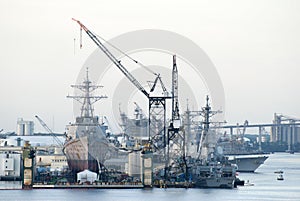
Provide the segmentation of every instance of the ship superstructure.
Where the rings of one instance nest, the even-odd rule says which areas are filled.
[[[72,98],[81,103],[81,111],[80,116],[76,117],[75,123],[71,123],[66,127],[67,133],[67,139],[64,145],[64,152],[67,158],[68,164],[70,169],[74,172],[78,172],[87,169],[94,172],[99,172],[105,161],[109,156],[109,146],[108,141],[106,138],[105,128],[99,124],[99,117],[94,115],[94,111],[93,104],[99,100],[107,97],[102,95],[100,96],[91,95],[95,90],[103,86],[93,85],[89,78],[89,74],[87,69],[85,78],[82,84],[76,85],[71,85],[71,87],[75,88],[80,90],[81,94],[79,95],[67,96],[68,98]]]

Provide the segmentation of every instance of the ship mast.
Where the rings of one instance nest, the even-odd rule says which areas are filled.
[[[82,91],[84,93],[81,95],[74,95],[72,96],[68,95],[67,98],[72,98],[82,104],[80,117],[87,118],[92,118],[94,117],[93,110],[94,112],[93,104],[101,99],[106,98],[108,97],[105,95],[97,96],[93,96],[91,93],[97,89],[100,88],[104,87],[103,86],[95,85],[93,85],[91,81],[89,79],[89,72],[87,67],[86,72],[86,77],[83,82],[83,84],[77,85],[71,85],[71,87],[76,88]]]
[[[213,152],[215,142],[214,141],[212,136],[208,136],[213,134],[211,133],[209,133],[211,121],[210,122],[210,118],[216,114],[222,112],[220,111],[212,111],[210,106],[209,103],[209,96],[207,96],[206,99],[206,106],[202,108],[202,111],[200,111],[200,115],[203,116],[204,119],[202,123],[203,124],[203,128],[200,141],[200,145],[198,158],[202,156],[207,157],[209,156],[207,155]]]

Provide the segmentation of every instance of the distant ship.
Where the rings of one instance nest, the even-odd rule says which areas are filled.
[[[265,155],[262,155],[249,154],[245,155],[227,155],[228,159],[231,163],[235,163],[237,166],[237,171],[240,172],[255,172],[263,163],[264,165],[265,160],[267,160],[269,156]]]
[[[253,150],[253,148],[247,146],[243,141],[236,139],[232,140],[226,140],[220,141],[218,142],[218,146],[222,147],[224,155],[227,156],[229,161],[233,163],[237,164],[238,170],[240,172],[255,172],[268,158],[269,157],[267,153],[260,152],[257,150]]]
[[[109,156],[109,145],[108,141],[106,137],[106,131],[107,127],[99,125],[99,116],[94,116],[93,111],[93,103],[103,98],[108,98],[105,96],[94,96],[90,93],[102,86],[93,85],[89,78],[87,68],[86,76],[82,85],[70,85],[84,93],[81,95],[67,96],[68,98],[72,98],[76,100],[81,103],[81,113],[79,117],[76,117],[75,123],[71,123],[66,127],[67,133],[67,139],[64,145],[63,150],[66,156],[69,168],[76,173],[87,169],[94,172],[98,173],[102,168],[105,161]]]
[[[143,111],[136,102],[134,102],[135,106],[134,111],[134,118],[130,118],[123,112],[119,108],[120,112],[120,118],[121,122],[120,125],[123,131],[131,137],[138,138],[136,139],[147,138],[148,136],[149,130],[148,125],[149,121],[147,116],[143,113]]]

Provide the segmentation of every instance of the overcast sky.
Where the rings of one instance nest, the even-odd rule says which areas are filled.
[[[83,50],[78,50],[78,41],[74,53],[74,38],[78,39],[79,28],[70,18],[78,18],[94,31],[108,39],[130,31],[145,29],[160,29],[172,31],[190,39],[199,45],[207,54],[215,65],[223,84],[226,98],[226,120],[231,124],[242,123],[246,119],[251,123],[271,123],[274,112],[281,113],[292,116],[300,117],[300,80],[300,1],[278,0],[244,0],[177,1],[173,0],[155,1],[128,0],[92,1],[63,1],[53,0],[49,1],[33,0],[1,0],[0,5],[0,25],[1,29],[0,40],[0,89],[1,93],[0,116],[0,127],[7,131],[15,131],[17,118],[22,117],[27,120],[35,120],[36,131],[44,131],[33,117],[38,113],[56,132],[63,132],[67,123],[74,120],[72,102],[65,97],[72,92],[70,85],[75,83],[79,72],[88,56],[97,48],[85,35]]]

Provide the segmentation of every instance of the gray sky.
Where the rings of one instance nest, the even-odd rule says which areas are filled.
[[[217,68],[225,89],[226,101],[226,120],[231,123],[243,122],[246,118],[250,123],[271,122],[274,112],[300,117],[299,105],[300,101],[299,89],[300,59],[300,2],[296,0],[251,0],[176,1],[172,0],[158,1],[143,1],[137,0],[115,1],[81,1],[1,0],[0,5],[0,24],[1,28],[0,41],[0,70],[1,74],[0,85],[1,96],[0,113],[0,127],[7,131],[15,131],[17,118],[22,117],[27,120],[34,120],[34,115],[38,114],[52,127],[54,118],[54,131],[63,132],[66,124],[74,119],[73,114],[72,101],[67,99],[66,95],[73,92],[69,85],[74,84],[80,69],[87,58],[97,47],[84,35],[84,48],[79,51],[77,42],[74,56],[74,38],[78,39],[79,27],[70,19],[74,17],[79,19],[95,32],[108,39],[112,38],[126,32],[143,29],[160,29],[172,31],[185,36],[195,42],[206,52]],[[36,120],[36,131],[43,131]]]

